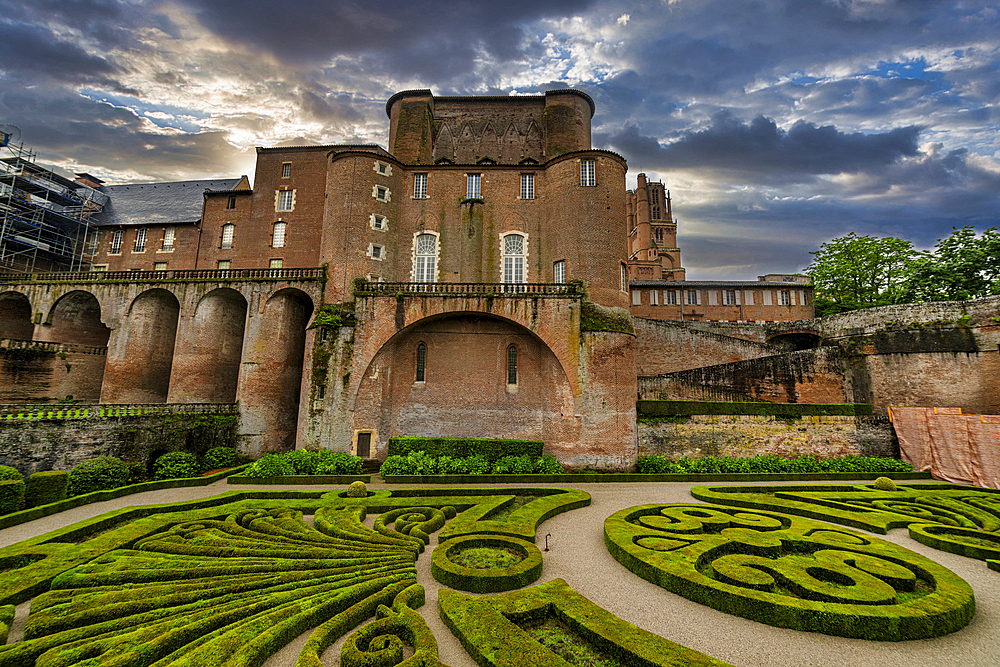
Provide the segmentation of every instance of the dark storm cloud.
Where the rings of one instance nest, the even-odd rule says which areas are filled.
[[[752,174],[810,175],[867,172],[890,165],[902,157],[916,155],[920,127],[911,126],[876,134],[844,133],[831,126],[820,126],[800,121],[786,131],[778,127],[773,120],[760,116],[747,123],[741,121],[726,110],[713,115],[710,127],[704,130],[686,132],[676,141],[663,145],[653,138],[642,135],[634,125],[607,139],[608,143],[629,157],[635,157],[645,165],[653,165],[659,170],[691,168]]]

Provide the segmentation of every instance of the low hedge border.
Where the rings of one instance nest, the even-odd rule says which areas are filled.
[[[341,667],[391,667],[402,664],[426,667],[446,667],[438,659],[437,643],[432,631],[419,613],[414,610],[424,604],[424,592],[422,586],[414,584],[395,597],[391,609],[385,606],[379,606],[376,612],[376,620],[356,630],[345,642],[341,649],[340,662]],[[413,655],[404,661],[404,643],[413,648]],[[313,667],[312,663],[303,665],[301,657],[296,667]]]
[[[15,614],[15,605],[5,605],[0,607],[0,647],[6,643],[10,629],[12,625]]]
[[[202,477],[146,482],[120,487],[116,489],[93,492],[6,515],[0,517],[0,530],[31,521],[63,511],[84,505],[118,498],[137,493],[167,489],[209,485],[234,473],[246,466],[240,466],[233,469]]]
[[[227,484],[266,485],[336,485],[349,484],[355,481],[361,481],[367,483],[371,483],[371,475],[303,475],[281,476],[262,478],[253,478],[242,475],[232,475],[227,478]]]
[[[939,550],[981,560],[995,559],[1000,558],[1000,534],[962,528],[932,524],[911,524],[908,528],[910,537],[923,544]],[[970,543],[971,540],[992,543],[992,546]]]
[[[713,505],[653,504],[623,509],[604,521],[605,544],[612,556],[633,573],[674,593],[717,610],[778,627],[868,640],[895,641],[932,638],[950,633],[967,626],[976,611],[972,587],[948,569],[904,547],[858,533],[833,529],[821,522],[762,511],[753,512]],[[930,591],[913,595],[921,581]]]
[[[715,474],[650,474],[628,473],[574,473],[547,475],[391,475],[382,478],[386,484],[487,484],[510,483],[522,484],[543,483],[688,482],[743,482],[766,481],[846,481],[872,479],[882,476],[897,480],[916,480],[933,479],[930,472],[858,472],[854,473],[737,473]]]
[[[389,438],[387,446],[387,456],[398,455],[404,456],[411,452],[422,451],[430,457],[450,456],[455,457],[465,457],[477,454],[482,455],[492,463],[505,456],[516,456],[524,454],[534,457],[542,457],[544,441],[478,438],[446,438],[397,436]]]
[[[636,404],[638,418],[650,418],[701,415],[736,416],[745,415],[772,416],[782,418],[799,418],[805,416],[872,416],[873,410],[871,404],[818,404],[796,403],[745,402],[697,401],[673,401],[639,400]]]
[[[434,579],[452,588],[475,593],[495,593],[509,591],[526,586],[536,581],[541,575],[543,564],[542,553],[533,543],[513,537],[496,535],[470,535],[441,542],[435,549],[432,556],[431,572]],[[517,552],[524,558],[512,567],[503,569],[499,568],[481,569],[463,567],[451,561],[449,556],[459,550],[473,547],[504,547]]]
[[[69,479],[69,471],[44,471],[33,473],[29,478],[25,493],[24,508],[28,509],[57,502],[66,499]]]
[[[21,506],[25,493],[25,482],[21,479],[0,479],[0,514],[6,514],[15,513]]]
[[[987,566],[991,569],[1000,572],[1000,560],[987,560]]]
[[[568,663],[522,630],[517,624],[554,615],[587,642],[624,664],[646,667],[675,667],[680,664],[695,667],[732,667],[723,662],[632,625],[593,603],[575,591],[561,578],[524,590],[487,597],[476,597],[441,589],[438,594],[439,617],[458,639],[470,656],[482,667],[555,667],[564,666]]]

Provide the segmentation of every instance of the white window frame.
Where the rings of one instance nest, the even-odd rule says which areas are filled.
[[[174,245],[176,238],[176,228],[172,226],[166,228],[165,227],[160,252],[174,252]]]
[[[368,257],[376,261],[383,261],[385,258],[385,245],[370,243],[368,247],[367,254]]]
[[[369,273],[366,277],[367,282],[379,283],[384,282],[382,275]]]
[[[791,305],[791,290],[779,290],[779,305],[786,306]]]
[[[384,176],[392,176],[392,168],[391,164],[384,162],[376,160],[374,163],[373,170],[378,174]]]
[[[723,304],[728,306],[737,305],[738,303],[736,296],[737,292],[734,288],[734,290],[723,290]]]
[[[413,199],[425,199],[429,198],[428,193],[428,173],[416,173],[414,176],[414,184]]]
[[[628,292],[629,288],[628,273],[628,269],[626,263],[620,263],[620,290],[623,292]]]
[[[641,290],[631,290],[631,302],[633,306],[641,306]]]
[[[389,226],[388,218],[386,216],[379,214],[371,214],[369,221],[370,228],[377,231],[386,232]]]
[[[109,254],[113,255],[117,255],[121,254],[121,249],[123,242],[124,232],[120,229],[113,231],[109,249]]]
[[[677,292],[674,290],[664,290],[664,305],[677,305]]]
[[[218,260],[217,265],[217,270],[231,270],[231,260]]]
[[[650,291],[650,305],[654,306],[659,305],[659,291],[654,289]]]
[[[520,199],[528,200],[529,199],[535,199],[535,173],[521,173],[520,194]]]
[[[700,305],[701,301],[700,290],[687,289],[689,290],[685,290],[684,301],[684,305],[694,306],[695,305]]]
[[[144,253],[146,247],[147,231],[144,227],[137,230],[133,252],[136,253]]]
[[[557,284],[565,284],[567,279],[566,260],[558,260],[553,263],[553,282]]]
[[[378,201],[387,203],[391,201],[391,193],[388,187],[385,186],[375,185],[372,190],[372,197]]]
[[[281,166],[281,178],[291,178],[291,172],[292,162],[283,162]]]
[[[423,283],[433,283],[437,282],[440,256],[440,233],[433,231],[425,230],[413,233],[411,249],[411,274],[410,278],[412,282]],[[435,246],[433,258],[433,264],[430,271],[431,279],[427,280],[428,264],[425,259],[423,269],[418,268],[420,258],[430,258],[432,255],[425,254],[417,255],[418,238],[424,235],[432,236],[434,238]]]
[[[295,202],[295,189],[281,189],[276,191],[275,198],[275,212],[290,212],[294,210]]]
[[[155,271],[168,271],[168,262],[155,262],[153,269]]]
[[[586,187],[591,187],[596,186],[596,160],[592,159],[582,159],[581,162],[580,181],[580,185]]]
[[[285,248],[287,237],[287,222],[283,221],[277,221],[273,223],[272,230],[272,237],[271,248]]]
[[[92,265],[90,270],[94,272],[106,272],[108,268],[108,264],[104,264],[102,265]]]
[[[516,229],[500,233],[500,282],[506,284],[522,284],[528,282],[529,255],[529,235]],[[513,236],[522,237],[522,254],[507,254],[506,249],[506,239]],[[520,272],[520,280],[516,280],[518,271]],[[517,260],[521,260],[519,267]]]
[[[763,305],[768,306],[773,306],[773,290],[762,290],[762,295]]]
[[[231,223],[222,225],[220,243],[220,249],[228,250],[233,248],[235,233],[235,225]]]
[[[474,174],[470,173],[466,174],[467,178],[467,186],[466,199],[476,199],[481,198],[481,189],[482,173],[476,173]]]
[[[283,258],[270,258],[269,261],[269,269],[283,269]]]

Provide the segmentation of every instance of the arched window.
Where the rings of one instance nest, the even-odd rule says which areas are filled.
[[[517,383],[517,351],[516,346],[512,345],[507,348],[507,384],[512,385]]]
[[[435,282],[436,276],[437,237],[433,234],[418,234],[415,239],[414,267],[413,278],[414,282],[423,283]]]
[[[424,342],[417,345],[416,364],[416,382],[425,382],[426,349]]]
[[[502,283],[526,283],[525,266],[525,237],[519,234],[508,234],[503,237],[503,254]]]

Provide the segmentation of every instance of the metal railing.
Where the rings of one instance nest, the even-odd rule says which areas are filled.
[[[208,403],[168,404],[155,404],[0,404],[0,420],[98,419],[103,418],[142,417],[176,414],[238,414],[238,405],[234,403]]]
[[[360,285],[359,294],[381,296],[394,296],[401,293],[416,296],[459,295],[507,297],[544,296],[571,296],[583,293],[578,284],[556,283],[488,283],[446,282],[427,283],[415,282],[376,282],[366,281]]]
[[[316,281],[325,279],[324,267],[305,268],[212,269],[151,271],[102,271],[35,273],[15,276],[10,274],[0,274],[0,282],[8,283],[39,282],[83,283],[120,282],[144,282],[151,283],[171,281],[193,281],[210,282],[275,280],[298,281]]]

